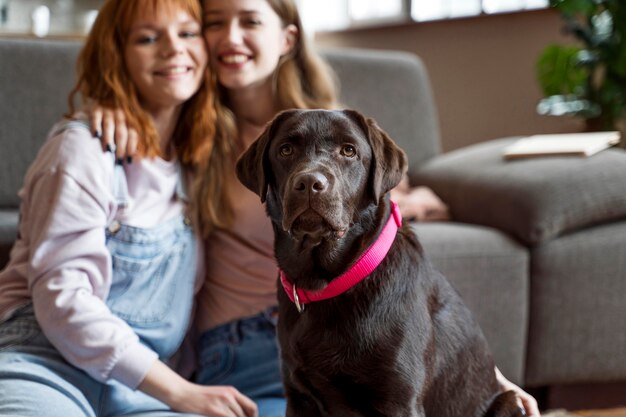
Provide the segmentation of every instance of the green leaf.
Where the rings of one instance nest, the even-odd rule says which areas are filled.
[[[588,76],[588,72],[584,67],[577,65],[579,52],[580,54],[582,48],[575,46],[563,46],[554,44],[546,47],[541,54],[538,59],[536,67],[537,78],[540,86],[545,96],[557,95],[561,94],[565,95],[578,93],[585,85]]]
[[[550,5],[566,15],[573,15],[578,13],[582,14],[586,16],[593,14],[598,6],[597,2],[594,0],[551,0]]]
[[[622,47],[619,52],[619,55],[616,60],[616,63],[613,69],[614,69],[615,73],[620,75],[622,78],[626,79],[626,48]]]

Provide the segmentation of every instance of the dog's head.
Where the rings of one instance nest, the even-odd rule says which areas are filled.
[[[279,114],[237,162],[237,174],[240,181],[248,188],[259,195],[262,201],[268,200],[268,210],[273,221],[299,241],[307,240],[306,246],[314,246],[324,240],[340,240],[347,232],[357,211],[372,204],[377,205],[385,194],[399,183],[407,167],[406,155],[374,121],[353,110],[288,110]]]

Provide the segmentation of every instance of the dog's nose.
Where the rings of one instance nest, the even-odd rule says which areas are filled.
[[[294,181],[294,190],[298,192],[302,192],[321,193],[325,192],[328,188],[328,179],[322,174],[318,172],[312,172],[310,173],[304,173],[297,176]]]

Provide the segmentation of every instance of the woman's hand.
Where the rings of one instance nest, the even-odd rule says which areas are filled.
[[[526,417],[540,417],[540,414],[537,402],[534,397],[533,397],[518,386],[514,384],[504,377],[497,367],[495,369],[497,380],[500,386],[503,391],[514,391],[516,395],[518,400],[518,405],[524,410]]]
[[[227,386],[207,386],[195,384],[186,380],[161,362],[157,360],[137,389],[165,403],[175,411],[203,415],[211,417],[258,417],[258,411],[255,403],[233,387]]]
[[[119,110],[107,108],[92,103],[87,105],[84,111],[89,117],[91,128],[94,135],[100,139],[104,150],[114,152],[118,161],[126,161],[130,163],[137,153],[138,137],[136,130],[128,127],[123,112]]]
[[[187,382],[187,387],[182,386],[179,395],[173,399],[171,408],[179,412],[198,414],[214,417],[257,417],[258,413],[256,404],[233,387],[229,386],[204,386]]]
[[[399,185],[391,191],[391,199],[397,203],[403,218],[419,221],[445,221],[450,219],[449,210],[447,206],[430,188],[422,186],[413,188],[409,188],[408,177],[405,176]]]

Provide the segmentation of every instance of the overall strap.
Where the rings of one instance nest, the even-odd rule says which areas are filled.
[[[187,178],[181,164],[179,160],[177,160],[176,165],[178,177],[178,180],[176,188],[176,195],[179,200],[185,203],[189,203],[188,193]]]
[[[128,186],[126,176],[123,165],[115,162],[115,155],[111,153],[114,165],[113,186],[113,194],[118,207],[118,209],[123,209],[128,207],[129,203],[129,197]]]

